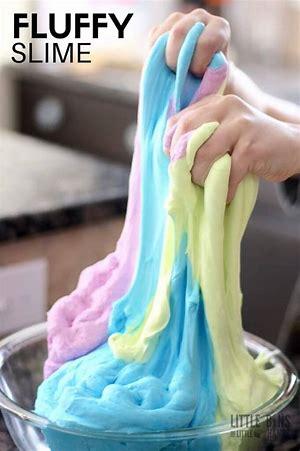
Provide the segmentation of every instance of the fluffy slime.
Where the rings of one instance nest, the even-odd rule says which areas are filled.
[[[230,205],[226,204],[231,157],[227,154],[214,163],[203,187],[192,184],[190,172],[196,152],[201,152],[201,145],[217,130],[218,122],[208,123],[183,137],[169,158],[162,149],[167,120],[173,114],[209,94],[222,92],[226,81],[227,65],[223,54],[216,53],[202,79],[193,77],[188,70],[195,46],[204,26],[200,22],[191,29],[181,49],[176,74],[165,64],[165,51],[168,34],[162,36],[151,51],[144,68],[141,82],[137,137],[130,179],[129,198],[125,225],[115,251],[103,260],[84,270],[74,291],[56,303],[48,315],[48,359],[45,366],[45,379],[39,388],[35,411],[62,427],[80,426],[96,430],[126,432],[157,431],[187,428],[214,423],[235,414],[248,413],[275,395],[281,376],[273,369],[265,371],[261,357],[254,359],[245,348],[241,318],[240,263],[240,242],[256,199],[258,182],[251,174],[244,179]]]

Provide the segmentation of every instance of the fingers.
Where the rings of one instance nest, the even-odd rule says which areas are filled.
[[[176,151],[183,137],[185,137],[191,132],[207,122],[217,122],[220,124],[213,134],[200,148],[196,154],[194,164],[191,172],[192,180],[195,184],[203,185],[209,172],[215,161],[227,153],[231,154],[232,161],[227,201],[231,202],[235,194],[237,187],[246,174],[253,171],[253,142],[256,142],[253,135],[253,131],[256,123],[253,117],[253,111],[245,103],[235,96],[230,95],[226,96],[212,95],[192,105],[169,119],[166,134],[165,145],[167,152]]]
[[[218,120],[213,118],[212,114],[204,108],[198,108],[197,111],[193,112],[186,113],[182,118],[177,124],[174,131],[170,144],[170,148],[175,148],[182,135],[184,135],[195,129],[199,128],[202,124]]]
[[[183,117],[183,115],[189,112],[195,111],[199,109],[199,107],[201,107],[205,106],[209,104],[213,105],[213,103],[215,104],[223,99],[223,95],[211,94],[213,95],[208,95],[206,96],[202,99],[201,100],[191,104],[179,112],[170,117],[168,121],[168,126],[172,127],[173,125],[177,124],[179,120]]]
[[[249,172],[250,170],[250,159],[251,155],[247,152],[247,147],[238,141],[238,133],[233,130],[230,125],[223,124],[225,125],[219,127],[214,133],[201,147],[197,152],[191,173],[193,183],[203,186],[207,176],[214,163],[220,158],[227,153],[231,154],[231,168],[229,180],[227,199],[227,203],[230,203],[233,199],[240,183]]]
[[[148,38],[148,43],[149,47],[152,47],[158,38],[163,34],[168,31],[170,31],[173,26],[174,25],[181,19],[185,16],[184,14],[179,12],[175,12],[170,15],[163,23],[158,26],[154,27],[150,32]]]
[[[232,153],[232,149],[236,138],[235,135],[234,130],[231,130],[229,124],[224,123],[218,127],[211,137],[199,148],[196,154],[193,167],[191,173],[192,177],[192,181],[197,184],[203,186],[207,176],[209,172],[215,161],[227,153]]]
[[[201,125],[206,122],[210,122],[210,117],[208,113],[198,107],[196,111],[187,112],[178,119],[178,121],[168,128],[165,138],[164,143],[164,148],[165,152],[169,154],[171,149],[174,149],[177,145],[182,136],[197,128]]]
[[[170,153],[170,149],[176,145],[182,135],[197,128],[205,122],[218,121],[221,117],[221,110],[218,111],[214,106],[220,102],[222,96],[213,95],[206,97],[199,102],[189,106],[182,111],[174,115],[169,119],[166,130],[164,141],[164,149],[166,153]],[[209,108],[205,107],[209,106]]]
[[[202,9],[197,9],[186,15],[174,24],[170,31],[169,39],[168,39],[166,51],[166,60],[167,64],[171,69],[176,70],[179,53],[186,36],[190,30],[197,22],[201,22],[207,24],[210,17],[214,17]]]
[[[213,17],[208,23],[198,41],[191,64],[190,70],[193,74],[197,76],[201,76],[205,71],[211,60],[214,54],[219,51],[222,51],[226,53],[228,45],[230,38],[230,28],[228,22],[224,19],[217,17],[211,16]]]
[[[232,115],[232,120],[237,128],[247,128],[248,124],[247,105],[239,97],[232,95],[228,95],[224,96],[216,94],[208,96],[193,104],[171,117],[168,121],[166,132],[167,137],[165,150],[168,152],[171,145],[173,145],[171,138],[175,134],[176,128],[180,126],[180,132],[189,131],[194,128],[198,128],[202,124],[201,119],[207,118],[207,122],[216,121],[220,122],[220,120],[226,117],[230,118]],[[192,121],[192,125],[188,123]],[[197,123],[196,127],[193,125]]]
[[[176,70],[179,53],[186,36],[195,23],[200,22],[204,23],[206,26],[198,41],[195,51],[193,59],[191,63],[191,72],[200,77],[205,71],[215,53],[221,51],[226,53],[230,38],[230,27],[227,21],[221,17],[213,16],[203,9],[194,9],[190,14],[185,14],[178,12],[172,14],[160,25],[154,28],[150,33],[148,41],[151,47],[159,37],[166,32],[170,32],[167,44],[166,53],[166,63],[172,70]]]
[[[170,32],[167,44],[166,51],[166,63],[172,70],[176,70],[179,53],[183,43],[190,29],[194,26],[197,21],[196,17],[191,15],[187,15],[176,23],[172,28]]]

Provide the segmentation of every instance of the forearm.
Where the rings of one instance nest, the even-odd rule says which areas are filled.
[[[272,96],[264,92],[243,72],[231,63],[228,81],[225,93],[237,95],[251,105],[270,116],[282,121],[296,124],[300,124],[300,107],[292,103]]]
[[[274,97],[265,93],[265,113],[279,120],[290,123],[300,125],[300,107],[297,105],[288,101]]]

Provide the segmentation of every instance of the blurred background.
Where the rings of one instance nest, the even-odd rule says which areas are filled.
[[[90,0],[65,1],[27,0],[1,0],[0,5],[0,295],[0,337],[28,325],[45,320],[47,310],[59,298],[74,288],[82,269],[107,255],[114,247],[122,228],[127,199],[127,186],[135,132],[140,72],[147,48],[146,41],[151,27],[160,23],[173,11],[190,11],[194,8],[203,7],[228,19],[232,29],[231,58],[263,88],[273,94],[300,104],[300,0],[192,0],[127,0],[112,1]],[[279,345],[300,368],[300,178],[295,177],[281,184],[261,183],[258,201],[243,242],[242,253],[242,283],[244,295],[243,317],[245,329]],[[122,16],[131,11],[134,15],[126,31],[126,39],[120,40],[106,30],[92,45],[92,64],[11,64],[13,37],[13,16],[15,12],[38,12],[41,30],[47,29],[48,13],[53,12],[63,20],[65,12],[113,12]],[[45,41],[32,42],[36,57],[43,58]],[[281,449],[299,449],[300,439],[296,432],[289,439],[293,447]],[[30,32],[22,30],[22,41],[30,43]],[[1,450],[12,449],[2,441],[0,428]],[[299,417],[295,431],[300,429]]]
[[[0,200],[0,336],[44,319],[46,310],[61,296],[73,289],[82,269],[103,257],[113,249],[122,228],[127,197],[127,185],[135,132],[140,72],[147,48],[147,36],[151,28],[161,22],[173,11],[189,11],[199,6],[228,19],[232,28],[231,58],[262,87],[272,94],[300,103],[300,0],[247,0],[165,1],[129,0],[110,1],[92,0],[63,1],[29,0],[2,0],[0,20],[0,125],[1,129]],[[258,202],[243,242],[242,263],[242,281],[244,293],[244,323],[246,329],[280,345],[299,361],[300,326],[299,321],[300,273],[300,179],[296,177],[281,184],[262,183]],[[92,64],[11,64],[14,12],[38,12],[40,30],[47,29],[48,13],[53,12],[63,21],[65,12],[114,12],[122,17],[129,12],[134,13],[123,40],[116,40],[115,31],[100,30],[100,38],[92,42]],[[43,58],[44,39],[33,43],[35,56]],[[30,32],[22,30],[22,41],[30,43]]]

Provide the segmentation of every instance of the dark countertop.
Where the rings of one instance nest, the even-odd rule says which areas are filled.
[[[0,156],[1,160],[0,171],[0,241],[5,241],[35,234],[71,225],[81,224],[89,221],[99,219],[105,215],[124,210],[127,196],[129,171],[127,167],[108,162],[95,157],[74,151],[33,138],[7,131],[0,131]]]

